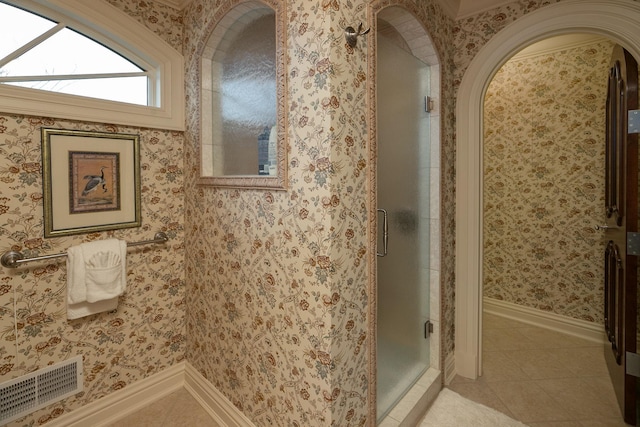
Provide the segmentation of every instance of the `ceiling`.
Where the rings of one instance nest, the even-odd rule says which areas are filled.
[[[459,19],[506,4],[513,2],[517,0],[437,0],[451,17],[455,19]],[[187,6],[192,0],[156,0],[157,2],[162,3],[180,10]]]

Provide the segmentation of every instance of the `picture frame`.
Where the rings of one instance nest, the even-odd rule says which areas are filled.
[[[140,135],[116,133],[46,128],[41,128],[43,188],[44,237],[47,238],[125,228],[141,227],[140,150]]]

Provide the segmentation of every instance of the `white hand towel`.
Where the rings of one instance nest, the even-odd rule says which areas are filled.
[[[67,319],[70,320],[76,319],[95,314],[108,311],[116,310],[118,306],[118,297],[93,303],[84,302],[75,304],[67,304]]]
[[[114,239],[86,243],[67,249],[67,318],[72,319],[117,308],[118,297],[126,291],[126,259],[127,247],[126,242]]]

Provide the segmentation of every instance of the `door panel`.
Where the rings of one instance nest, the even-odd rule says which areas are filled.
[[[429,161],[429,118],[424,106],[424,98],[428,93],[429,72],[428,66],[378,33],[377,60],[377,202],[378,206],[377,319],[377,412],[380,420],[416,381],[429,365],[429,342],[425,339],[424,324],[429,317],[429,249],[428,192],[430,187],[428,171]]]
[[[627,369],[628,353],[635,353],[637,348],[636,340],[637,326],[637,257],[627,253],[627,234],[638,230],[638,159],[637,134],[628,134],[627,111],[638,109],[638,97],[637,93],[638,71],[637,63],[629,53],[620,46],[616,46],[612,54],[607,101],[606,164],[605,212],[607,217],[605,231],[607,243],[605,255],[605,330],[609,343],[605,348],[605,357],[614,388],[625,420],[629,424],[636,425],[636,378],[626,373]]]

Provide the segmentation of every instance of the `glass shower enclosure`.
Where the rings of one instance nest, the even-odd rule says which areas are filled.
[[[377,67],[377,188],[378,210],[377,275],[378,279],[377,346],[377,407],[378,421],[382,420],[429,367],[428,319],[429,315],[429,203],[430,196],[429,167],[429,117],[426,99],[429,89],[429,67],[411,54],[397,41],[378,34]]]

